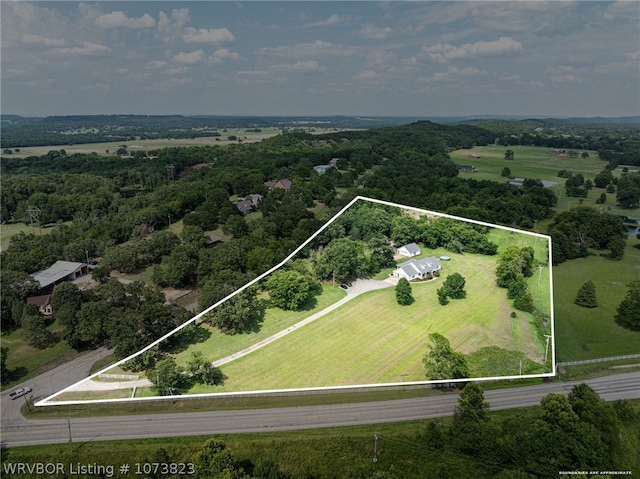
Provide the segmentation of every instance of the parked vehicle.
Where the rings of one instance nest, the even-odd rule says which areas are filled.
[[[10,393],[10,395],[9,395],[12,400],[16,399],[25,395],[32,391],[33,390],[29,387],[22,387]]]
[[[347,288],[348,290],[348,286],[347,285],[343,283],[343,284],[340,285],[341,288],[346,290]]]

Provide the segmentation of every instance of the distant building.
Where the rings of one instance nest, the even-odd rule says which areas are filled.
[[[419,247],[416,243],[411,243],[397,248],[397,254],[408,257],[413,257],[421,254],[421,251]]]
[[[207,248],[208,247],[212,246],[222,241],[222,238],[215,233],[211,231],[207,232],[205,232],[204,235],[207,241],[206,244]]]
[[[471,153],[467,155],[467,158],[471,158],[476,159],[480,158],[480,155],[475,153]]]
[[[276,182],[274,182],[268,181],[264,183],[265,187],[269,190],[276,188],[287,190],[291,189],[292,183],[290,180],[285,178],[286,179],[281,179]]]
[[[246,215],[252,212],[253,212],[254,206],[253,202],[250,200],[240,200],[235,203],[236,206],[242,215]]]
[[[52,294],[47,294],[45,295],[35,296],[29,297],[25,300],[27,304],[32,304],[37,306],[40,313],[46,316],[52,316],[52,305],[51,307]]]
[[[467,165],[457,164],[455,165],[458,170],[458,171],[469,172],[475,172],[477,171],[475,167],[476,166]]]
[[[262,201],[263,197],[263,195],[257,194],[251,194],[250,196],[252,204],[256,207],[259,205],[260,201]]]
[[[51,267],[31,274],[32,278],[38,282],[41,290],[46,290],[60,283],[67,281],[72,281],[89,273],[89,266],[85,263],[81,263],[65,261],[56,261]]]

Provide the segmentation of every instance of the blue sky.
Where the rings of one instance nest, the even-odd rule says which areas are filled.
[[[501,2],[452,1],[446,2],[192,2],[152,1],[143,2],[1,2],[1,113],[35,116],[81,114],[337,115],[447,116],[483,114],[539,116],[623,116],[640,114],[640,2],[539,1]]]

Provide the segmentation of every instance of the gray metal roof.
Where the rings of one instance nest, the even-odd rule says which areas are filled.
[[[406,245],[405,245],[398,249],[406,249],[410,254],[415,255],[420,254],[421,251],[419,247],[416,243],[410,243]]]
[[[38,271],[30,275],[40,284],[40,288],[44,288],[59,281],[76,272],[87,264],[83,263],[71,262],[58,260],[52,266],[44,270]]]

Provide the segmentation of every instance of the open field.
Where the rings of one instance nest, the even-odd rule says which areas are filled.
[[[632,281],[640,279],[640,250],[631,246],[640,243],[635,237],[629,237],[624,257],[621,261],[615,261],[595,255],[580,259],[570,260],[553,268],[557,357],[557,361],[566,361],[599,358],[630,354],[640,353],[640,331],[632,331],[617,324],[614,319],[618,305],[625,295],[627,290],[626,285]],[[591,309],[578,306],[574,304],[576,294],[581,285],[588,279],[592,280],[596,286],[598,307]]]
[[[212,361],[222,358],[248,347],[294,324],[340,300],[346,295],[345,291],[326,283],[322,288],[322,293],[303,304],[299,311],[285,311],[278,308],[271,308],[267,310],[264,321],[259,331],[250,333],[227,335],[205,323],[199,324],[194,330],[194,336],[205,340],[194,344],[190,344],[188,349],[176,355],[176,362],[180,365],[185,366],[190,357],[191,351],[200,350],[206,358]]]
[[[478,172],[460,172],[458,177],[501,182],[506,182],[507,178],[501,176],[501,172],[504,167],[508,167],[514,177],[539,179],[558,182],[551,188],[558,198],[558,204],[555,211],[561,212],[580,205],[591,206],[599,210],[603,208],[609,210],[616,214],[629,214],[633,217],[640,216],[640,214],[621,209],[616,206],[615,193],[607,193],[607,201],[604,205],[596,204],[596,200],[605,189],[594,187],[584,199],[566,196],[564,183],[567,179],[556,176],[559,171],[565,169],[575,174],[580,173],[584,175],[585,179],[592,179],[600,172],[606,168],[607,162],[600,160],[596,151],[588,151],[590,158],[561,158],[550,152],[550,148],[529,146],[511,146],[507,147],[490,145],[475,147],[470,150],[464,149],[451,152],[450,157],[456,163],[476,166]],[[504,152],[508,149],[514,150],[514,160],[504,160]],[[621,176],[624,164],[613,170],[613,176]],[[480,155],[479,159],[466,157],[472,152]],[[638,167],[629,167],[629,171],[636,171]]]
[[[449,339],[454,349],[467,353],[489,346],[520,351],[536,362],[541,363],[544,351],[530,322],[530,315],[518,313],[515,329],[510,314],[512,310],[506,299],[505,291],[494,286],[495,257],[476,255],[458,255],[451,252],[452,261],[445,264],[441,279],[412,285],[415,302],[409,306],[401,306],[397,304],[393,287],[363,294],[318,320],[251,354],[222,367],[224,373],[229,377],[224,386],[215,388],[215,392],[264,389],[414,381],[426,380],[422,363],[430,333],[439,332]],[[461,300],[454,300],[447,306],[439,306],[435,292],[446,275],[456,271],[466,277],[468,298]],[[198,393],[208,390],[197,385],[189,392]],[[432,254],[441,254],[436,250]]]
[[[9,247],[11,238],[22,231],[27,234],[31,233],[40,234],[40,230],[37,226],[33,227],[22,222],[14,222],[0,225],[1,250],[5,250]],[[58,224],[52,224],[50,225],[44,225],[41,230],[43,235],[53,231]],[[60,224],[71,224],[71,221]]]
[[[201,137],[189,139],[156,139],[110,142],[78,144],[70,145],[51,145],[31,147],[21,147],[18,153],[13,152],[12,157],[20,158],[45,155],[50,151],[64,149],[68,155],[75,153],[90,153],[94,152],[101,155],[107,155],[106,151],[113,155],[122,145],[126,145],[129,152],[155,150],[170,147],[205,146],[212,146],[238,143],[238,140],[228,140],[228,136],[233,135],[242,140],[243,143],[253,143],[280,134],[280,129],[270,128],[258,133],[254,132],[247,132],[243,129],[229,129],[225,132],[220,131],[221,136]]]

